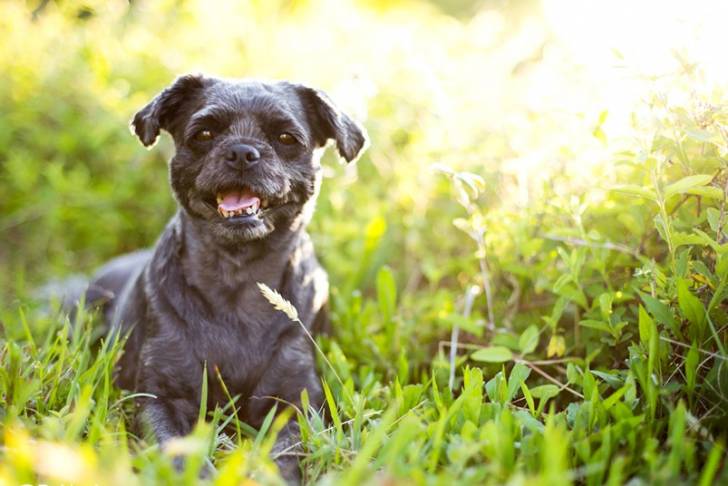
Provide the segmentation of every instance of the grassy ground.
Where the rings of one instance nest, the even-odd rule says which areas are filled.
[[[304,479],[311,484],[718,484],[728,482],[725,447],[728,424],[728,210],[728,100],[724,71],[711,55],[711,33],[721,34],[717,3],[698,6],[688,19],[706,21],[700,30],[643,31],[609,10],[581,18],[597,32],[621,18],[620,39],[584,36],[549,2],[514,2],[478,9],[467,2],[339,2],[314,0],[297,2],[154,2],[51,2],[33,17],[33,5],[3,3],[0,7],[0,68],[0,281],[0,484],[197,484],[199,467],[211,460],[218,473],[205,480],[213,485],[280,482],[268,453],[286,413],[296,413],[302,429]],[[167,138],[147,153],[125,128],[132,113],[177,74],[197,69],[228,76],[286,77],[326,88],[368,126],[373,146],[354,168],[341,166],[329,153],[323,191],[311,231],[332,282],[333,335],[317,339],[330,422],[315,410],[288,411],[256,430],[236,420],[232,409],[203,410],[194,434],[175,443],[171,451],[188,455],[187,470],[179,474],[149,436],[134,433],[134,396],[114,388],[109,375],[119,351],[98,340],[95,316],[82,313],[75,322],[39,304],[35,288],[92,269],[113,255],[152,244],[175,207],[166,185]],[[653,28],[671,25],[667,7]],[[619,76],[605,68],[616,62]]]

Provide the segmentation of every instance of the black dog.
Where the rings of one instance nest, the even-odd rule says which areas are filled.
[[[363,129],[336,108],[322,92],[304,86],[283,82],[231,81],[188,75],[178,79],[133,117],[133,128],[143,145],[152,146],[162,128],[173,136],[176,152],[170,163],[170,182],[180,208],[153,249],[119,257],[102,268],[88,288],[86,302],[105,299],[104,312],[114,336],[129,336],[115,374],[118,386],[156,396],[141,399],[142,412],[162,445],[170,438],[189,433],[198,415],[203,373],[207,369],[208,407],[228,403],[227,393],[239,397],[239,418],[257,428],[278,398],[299,406],[301,392],[306,389],[314,406],[321,404],[321,389],[312,348],[302,329],[264,299],[256,283],[261,282],[278,291],[297,308],[301,321],[311,330],[326,321],[327,277],[317,260],[305,228],[312,214],[321,179],[320,149],[333,139],[341,157],[352,162],[363,150],[366,139]],[[279,451],[289,450],[298,440],[297,423],[292,419],[280,433],[275,448]],[[280,455],[277,460],[283,476],[294,483],[300,477],[296,456]]]

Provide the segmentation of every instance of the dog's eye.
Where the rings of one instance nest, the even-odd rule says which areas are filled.
[[[282,133],[278,136],[278,141],[284,145],[292,145],[296,143],[297,141],[295,137],[289,133],[286,132]]]
[[[214,136],[213,132],[210,130],[201,130],[194,135],[194,140],[198,142],[206,142],[211,140],[215,137]]]

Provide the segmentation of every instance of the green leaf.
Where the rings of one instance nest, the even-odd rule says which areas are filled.
[[[717,242],[710,236],[701,230],[696,228],[693,231],[698,238],[694,244],[698,244],[708,246],[710,246],[714,251],[720,255],[724,254],[728,252],[728,244],[720,244]]]
[[[343,438],[343,426],[338,411],[337,403],[326,381],[322,379],[322,385],[324,393],[325,399],[329,408],[330,414],[336,430],[336,434],[338,439]]]
[[[717,471],[720,467],[722,457],[724,453],[724,446],[720,441],[713,444],[704,466],[702,469],[699,482],[699,486],[708,486],[715,484],[714,479]]]
[[[697,234],[693,234],[676,231],[672,231],[672,241],[675,248],[682,246],[691,245],[710,245],[711,243],[710,238],[708,242],[704,238]]]
[[[544,425],[530,414],[522,410],[518,410],[513,413],[514,417],[518,419],[518,422],[534,433],[542,433],[544,429]]]
[[[677,329],[677,325],[671,309],[670,307],[654,297],[648,294],[640,293],[640,296],[650,314],[659,322],[667,326],[674,331]]]
[[[643,344],[648,345],[651,336],[654,331],[655,333],[655,325],[653,320],[647,313],[644,308],[640,304],[639,309],[639,330],[640,340]]]
[[[535,405],[532,394],[531,393],[528,387],[524,381],[520,386],[525,399],[526,399],[527,404],[529,409],[532,414],[535,414]]]
[[[396,304],[397,291],[394,277],[390,268],[386,266],[382,266],[378,272],[376,282],[378,303],[382,317],[385,321],[389,321],[394,313]]]
[[[265,417],[263,422],[260,427],[254,441],[253,447],[256,448],[260,447],[266,437],[268,431],[271,427],[275,418],[278,405],[276,402]]]
[[[686,426],[686,416],[687,414],[684,403],[681,399],[676,408],[670,413],[669,424],[669,436],[668,443],[671,449],[665,465],[666,469],[672,477],[677,477],[680,473],[681,465],[684,459],[687,451],[685,438]]]
[[[685,192],[689,194],[717,200],[723,200],[725,196],[723,191],[717,187],[709,186],[704,186],[700,187],[695,187]]]
[[[580,373],[577,367],[572,363],[568,363],[566,373],[567,379],[567,383],[573,384],[574,383],[579,383],[581,379]]]
[[[586,369],[583,374],[582,387],[585,398],[593,397],[594,395],[598,395],[598,382],[594,377],[590,370]]]
[[[512,352],[507,348],[500,346],[494,346],[492,347],[486,347],[478,350],[471,354],[470,358],[475,361],[481,362],[500,363],[508,361],[513,358]]]
[[[715,270],[716,275],[722,280],[728,278],[728,255],[723,254],[725,255],[721,255],[716,265]]]
[[[198,422],[203,422],[207,414],[208,382],[207,361],[204,361],[202,377],[201,389],[200,400],[200,405],[198,411]]]
[[[513,399],[519,387],[523,384],[530,374],[531,370],[529,367],[521,363],[516,363],[511,371],[510,375],[508,379],[508,401]]]
[[[700,174],[685,177],[674,183],[667,186],[664,191],[665,200],[669,199],[673,196],[686,193],[692,189],[710,184],[714,176],[707,174]]]
[[[626,392],[628,388],[627,386],[621,387],[614,393],[608,397],[603,401],[602,406],[607,410],[614,406]]]
[[[628,184],[624,185],[613,186],[610,190],[636,196],[652,201],[656,201],[657,198],[655,192],[651,188],[635,185]]]
[[[689,396],[692,396],[696,385],[697,369],[699,362],[699,354],[696,342],[693,342],[686,356],[684,368],[685,368],[686,386]]]
[[[561,296],[557,300],[552,309],[551,316],[543,316],[542,319],[555,331],[559,321],[563,313],[570,301],[568,298]]]
[[[714,134],[706,130],[696,129],[685,129],[685,134],[689,137],[697,141],[702,142],[712,142],[715,138]]]
[[[477,197],[481,191],[485,188],[485,180],[479,175],[473,173],[467,172],[457,172],[454,177],[455,177],[464,183],[469,187],[472,192],[474,197]]]
[[[708,314],[720,304],[726,297],[726,279],[721,279],[719,283],[712,296],[707,309]]]
[[[669,228],[661,214],[657,214],[654,218],[654,223],[657,230],[660,236],[663,240],[667,242],[671,242],[670,237],[670,232]]]
[[[609,320],[612,313],[612,308],[614,297],[613,293],[605,292],[600,295],[598,299],[599,304],[602,317],[605,321]]]
[[[530,353],[534,351],[538,344],[539,338],[539,331],[537,325],[530,325],[521,335],[519,339],[519,348],[521,352],[525,355]]]
[[[702,329],[705,323],[705,311],[701,301],[690,292],[686,282],[684,279],[680,279],[677,284],[678,290],[678,303],[682,314],[689,322],[699,330]]]
[[[530,389],[531,395],[536,398],[543,400],[547,400],[556,396],[557,396],[560,391],[559,386],[548,384],[535,387]]]
[[[715,208],[710,207],[706,209],[706,214],[709,225],[712,231],[716,232],[719,228],[721,216],[721,212]]]
[[[579,321],[579,325],[585,327],[595,329],[606,332],[611,334],[612,330],[610,326],[606,323],[602,321],[588,319]]]
[[[554,282],[553,286],[553,290],[555,293],[559,293],[562,288],[572,281],[572,279],[571,275],[567,274],[563,274]]]
[[[490,400],[494,402],[499,402],[498,391],[500,387],[500,383],[504,380],[503,373],[499,371],[494,377],[485,384],[486,393]]]
[[[675,260],[675,275],[679,278],[686,278],[688,271],[688,266],[690,259],[690,253],[692,249],[685,249],[680,251]]]
[[[561,287],[557,290],[555,290],[555,293],[579,304],[582,308],[587,309],[588,307],[587,300],[585,295],[582,290],[571,284],[568,284]]]
[[[598,377],[605,382],[611,386],[617,388],[621,386],[624,380],[615,372],[604,372],[597,370],[590,370],[590,373]]]

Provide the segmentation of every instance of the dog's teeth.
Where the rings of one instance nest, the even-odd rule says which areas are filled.
[[[252,215],[257,213],[259,208],[259,203],[255,203],[245,208],[241,208],[232,210],[227,210],[221,207],[218,207],[218,213],[222,216],[226,218],[231,218],[237,216],[244,215]]]
[[[267,199],[263,199],[261,202],[261,207],[264,209],[268,207],[268,203]]]
[[[223,197],[218,193],[216,197],[216,200],[219,205],[223,200]]]

